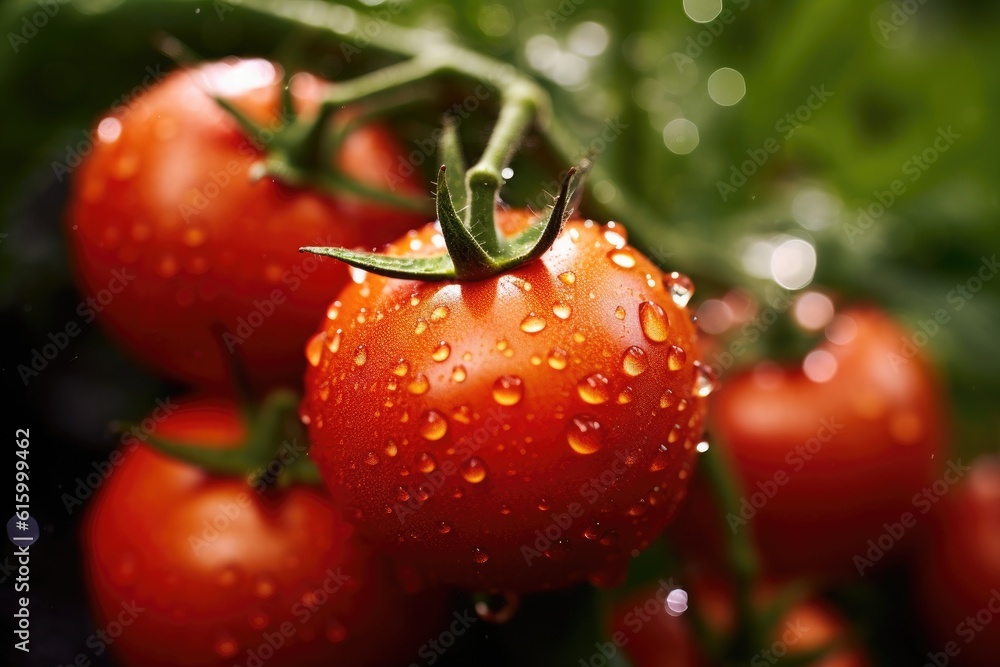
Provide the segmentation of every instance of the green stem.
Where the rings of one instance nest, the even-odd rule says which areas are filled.
[[[740,487],[718,445],[701,455],[700,462],[716,504],[724,536],[725,554],[734,585],[736,596],[736,629],[735,644],[737,652],[749,654],[763,646],[763,635],[758,625],[753,602],[754,589],[759,575],[758,555],[746,530],[732,530],[727,517],[740,515]]]

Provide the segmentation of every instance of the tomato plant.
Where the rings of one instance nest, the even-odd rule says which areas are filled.
[[[398,664],[435,629],[444,609],[436,592],[408,597],[397,587],[383,562],[354,538],[354,529],[340,518],[324,492],[304,485],[273,489],[264,476],[252,484],[238,477],[217,476],[138,444],[127,451],[90,506],[84,525],[85,568],[99,627],[126,627],[107,643],[126,665],[160,666],[252,664],[255,660],[275,665]],[[155,436],[181,445],[225,451],[246,438],[246,425],[233,404],[212,399],[191,399],[180,403],[156,428]],[[291,443],[276,460],[290,466],[302,453]],[[385,628],[393,628],[394,643],[383,642]]]
[[[314,158],[308,150],[321,139],[299,137],[316,117],[331,85],[305,73],[296,74],[289,82],[291,101],[283,104],[281,69],[265,60],[235,60],[212,63],[171,73],[122,113],[110,113],[97,124],[95,146],[75,175],[66,227],[80,284],[88,299],[87,319],[98,316],[118,341],[141,360],[176,379],[222,386],[229,382],[213,325],[226,328],[226,349],[243,357],[251,380],[259,388],[281,383],[297,386],[302,372],[301,343],[316,326],[332,294],[349,279],[346,268],[298,254],[299,245],[320,244],[372,247],[390,241],[421,218],[348,192],[348,185],[389,194],[387,180],[399,155],[399,147],[385,127],[368,123],[341,139],[333,165],[340,190],[331,194],[303,176],[303,183],[290,183],[293,166]],[[399,194],[418,192],[416,177],[397,178]],[[329,122],[343,130],[353,119],[342,114]],[[233,109],[230,114],[212,98],[217,96]],[[305,164],[316,170],[328,165]]]
[[[684,491],[702,429],[705,400],[713,380],[699,361],[694,328],[685,305],[693,287],[683,275],[666,275],[626,243],[622,226],[572,219],[541,257],[480,280],[435,282],[389,278],[371,272],[342,292],[321,329],[309,342],[305,408],[316,462],[336,497],[365,536],[405,561],[423,578],[484,590],[536,590],[587,579],[612,581],[623,572],[630,554],[647,546],[669,520]],[[386,254],[392,258],[441,258],[446,241],[439,229],[431,224],[391,245]],[[537,223],[523,209],[499,212],[499,228],[507,238]]]
[[[886,315],[872,308],[846,310],[832,322],[828,339],[806,358],[821,368],[810,376],[800,368],[785,368],[766,362],[728,378],[713,399],[713,428],[742,488],[739,509],[723,517],[730,531],[749,530],[755,537],[767,570],[784,573],[864,574],[878,563],[898,557],[906,548],[874,549],[883,533],[909,544],[908,535],[919,512],[913,498],[934,481],[945,451],[945,418],[937,381],[923,357],[903,358],[899,350],[904,332]],[[710,499],[701,492],[678,524],[676,538],[696,551],[713,541],[717,524]]]
[[[931,540],[921,554],[917,587],[921,597],[922,615],[933,640],[927,657],[937,663],[983,667],[995,664],[1000,651],[1000,524],[1000,459],[994,456],[977,460],[964,481],[941,499]]]

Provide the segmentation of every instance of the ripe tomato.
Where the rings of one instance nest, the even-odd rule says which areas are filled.
[[[707,659],[697,642],[685,612],[689,598],[696,603],[709,629],[724,636],[732,633],[735,613],[732,596],[725,586],[714,581],[698,579],[680,595],[667,581],[629,597],[612,609],[609,630],[610,641],[598,646],[597,650],[607,653],[613,648],[623,650],[635,667],[711,667],[714,663]],[[772,641],[759,649],[750,660],[750,665],[774,665],[787,656],[791,658],[818,650],[848,635],[848,625],[831,607],[817,600],[807,600],[793,606],[777,623]],[[872,662],[860,647],[847,643],[828,654],[824,659],[809,663],[811,667],[868,667]],[[773,592],[765,585],[757,595],[760,603],[773,599]]]
[[[702,430],[706,396],[712,379],[699,362],[694,328],[685,304],[692,288],[685,276],[667,276],[626,244],[621,226],[570,221],[554,244],[540,259],[477,282],[425,282],[366,275],[344,289],[318,334],[308,342],[305,413],[314,447],[311,452],[335,497],[367,538],[394,554],[424,578],[479,590],[522,591],[555,587],[590,578],[607,584],[624,573],[630,555],[645,547],[667,524],[684,492]],[[390,246],[389,254],[435,256],[445,247],[437,227],[429,225]],[[507,236],[524,229],[534,218],[527,211],[500,212],[500,230]]]
[[[750,530],[756,537],[766,568],[775,573],[865,574],[887,554],[894,557],[906,550],[894,543],[918,526],[903,524],[907,511],[913,520],[920,514],[913,497],[934,481],[945,451],[943,403],[935,378],[923,358],[904,359],[900,350],[905,333],[883,313],[868,308],[845,311],[832,322],[829,337],[810,356],[814,381],[801,368],[781,368],[769,362],[730,377],[713,398],[713,427],[744,491],[739,514],[726,517],[730,530]],[[719,521],[701,483],[695,484],[700,502],[691,502],[676,526],[677,541],[691,552],[718,553],[705,545],[718,542]],[[885,549],[889,537],[894,546]]]
[[[324,493],[305,486],[259,492],[241,479],[216,477],[140,445],[126,453],[120,467],[111,474],[88,510],[83,535],[87,577],[99,628],[107,628],[111,648],[125,664],[147,667],[186,665],[229,667],[234,664],[304,665],[355,664],[398,664],[411,656],[416,646],[434,631],[444,609],[433,591],[411,598],[393,585],[387,568],[353,538],[353,527],[343,522]],[[239,412],[229,403],[205,399],[185,402],[156,427],[156,436],[177,442],[225,448],[241,441],[245,434]],[[385,628],[393,628],[393,642],[385,642]]]
[[[973,667],[996,666],[1000,648],[1000,457],[982,458],[974,463],[966,481],[943,498],[934,528],[933,538],[921,553],[919,589],[921,595],[923,616],[931,637],[929,660],[936,659],[932,664],[946,664]]]
[[[369,248],[388,242],[423,220],[346,195],[333,198],[314,190],[289,187],[269,177],[253,182],[249,173],[275,129],[291,121],[280,110],[281,75],[274,65],[261,59],[210,63],[192,71],[175,71],[129,107],[106,117],[97,125],[94,148],[74,176],[67,226],[79,282],[90,304],[80,313],[90,321],[96,316],[129,351],[154,368],[183,381],[225,386],[229,379],[212,325],[219,322],[228,329],[227,347],[242,356],[254,385],[299,384],[304,367],[300,350],[332,296],[349,279],[346,267],[299,254],[299,246],[317,243]],[[337,156],[337,165],[348,175],[375,188],[387,189],[386,177],[394,166],[400,149],[384,127],[368,125],[348,135]],[[292,79],[293,98],[300,113],[312,114],[328,85],[305,73]],[[206,93],[224,97],[264,128],[259,137],[249,137]],[[418,189],[412,177],[397,189],[402,193]]]

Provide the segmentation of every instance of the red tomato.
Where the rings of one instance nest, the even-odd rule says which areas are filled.
[[[174,72],[125,110],[108,115],[98,124],[93,150],[74,176],[67,227],[79,281],[89,303],[79,312],[88,322],[96,316],[128,350],[152,367],[183,381],[224,386],[230,381],[212,325],[220,322],[228,331],[227,348],[241,356],[255,385],[299,384],[303,370],[300,347],[315,327],[329,301],[349,279],[345,266],[298,253],[299,246],[321,244],[371,248],[393,239],[422,220],[345,195],[334,198],[317,191],[286,186],[269,177],[253,182],[248,171],[265,154],[254,145],[266,146],[272,131],[289,121],[280,112],[281,72],[264,60],[235,60]],[[400,149],[384,127],[369,125],[349,134],[337,156],[337,165],[350,176],[373,187],[387,189],[387,176],[396,168]],[[291,80],[295,102],[301,114],[312,114],[329,84],[300,73]],[[226,98],[265,129],[259,137],[249,137],[206,93]],[[397,188],[400,194],[419,190],[413,177]]]
[[[671,592],[678,589],[663,582],[659,587],[651,588],[628,598],[612,609],[608,643],[603,643],[604,653],[613,648],[623,650],[635,667],[710,667],[714,664],[704,656],[689,623],[685,610],[688,598]],[[808,600],[794,606],[778,621],[772,641],[758,650],[750,659],[750,665],[776,665],[785,657],[795,657],[821,648],[845,637],[849,631],[846,623],[831,607],[817,600]],[[725,636],[733,631],[734,607],[731,593],[722,584],[698,579],[685,593],[695,602],[710,630]],[[864,651],[849,642],[821,659],[810,663],[810,667],[869,667],[872,663]],[[763,587],[757,598],[762,602],[773,599],[773,592]]]
[[[417,645],[437,630],[445,609],[433,591],[416,598],[404,595],[392,582],[387,568],[353,538],[353,528],[342,521],[324,493],[304,486],[260,492],[241,479],[216,477],[139,445],[126,453],[89,508],[83,534],[87,576],[99,628],[107,628],[111,648],[125,665],[152,667],[253,665],[261,661],[274,667],[343,664],[398,664],[414,656]],[[211,400],[186,401],[156,427],[156,437],[214,447],[232,446],[246,436],[240,415],[232,404]],[[392,641],[386,641],[386,628],[392,628]]]
[[[993,456],[981,459],[974,463],[964,482],[944,496],[936,518],[932,540],[921,554],[919,587],[925,624],[930,634],[928,660],[936,659],[938,664],[972,667],[993,667],[1000,656],[1000,457]]]
[[[625,243],[622,227],[575,220],[568,223],[557,241],[540,259],[479,282],[425,282],[368,275],[342,292],[319,333],[309,343],[305,409],[316,461],[336,498],[365,536],[400,558],[422,577],[478,590],[523,591],[557,587],[588,578],[609,584],[625,572],[629,558],[659,534],[682,497],[702,431],[704,404],[712,379],[699,363],[694,327],[685,304],[691,285],[684,276],[667,276]],[[388,250],[390,254],[436,255],[442,252],[444,241],[434,225],[403,237]],[[524,211],[501,212],[500,223],[506,235],[525,228],[534,217]]]
[[[740,514],[724,517],[731,530],[751,530],[770,572],[784,574],[817,573],[857,575],[906,550],[895,541],[920,528],[914,496],[934,481],[945,452],[943,401],[930,368],[921,357],[905,358],[901,349],[906,333],[885,315],[873,309],[852,309],[838,316],[829,332],[837,343],[826,341],[808,357],[813,377],[831,376],[813,380],[800,368],[782,368],[768,362],[727,379],[713,400],[713,427],[743,489]],[[717,554],[722,526],[701,483],[695,485],[699,501],[689,503],[674,532],[681,546],[692,553]]]

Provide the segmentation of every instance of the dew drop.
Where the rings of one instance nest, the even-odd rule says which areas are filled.
[[[647,360],[645,350],[636,346],[631,346],[625,352],[622,359],[622,369],[625,374],[631,377],[639,376],[647,370],[649,365]]]
[[[465,381],[467,377],[467,371],[463,365],[458,365],[453,368],[451,376],[451,380],[457,383],[460,383]]]
[[[452,413],[452,418],[456,421],[463,424],[470,424],[472,417],[472,412],[468,405],[461,405],[454,409]]]
[[[653,342],[662,342],[667,339],[668,327],[667,316],[660,306],[650,301],[646,301],[641,304],[639,308],[639,314],[641,327],[646,337]]]
[[[574,451],[580,454],[587,455],[597,452],[602,446],[601,424],[590,415],[580,415],[571,419],[567,426],[566,433],[569,444]]]
[[[685,275],[675,272],[673,272],[664,278],[664,285],[670,294],[674,303],[681,307],[685,307],[689,302],[694,293],[695,289],[691,280]]]
[[[622,405],[627,404],[631,402],[633,398],[633,389],[629,386],[625,386],[622,390],[618,395],[616,400],[618,404]]]
[[[527,333],[537,333],[543,330],[546,325],[546,321],[541,317],[532,312],[527,315],[522,321],[520,325],[521,330]]]
[[[593,541],[598,539],[600,537],[602,530],[601,523],[595,523],[594,525],[590,526],[584,530],[583,535],[586,539]]]
[[[393,372],[396,376],[400,377],[404,377],[409,371],[409,367],[407,363],[401,358]]]
[[[447,342],[441,341],[431,354],[432,359],[437,362],[442,362],[448,359],[450,355],[451,349]]]
[[[337,329],[333,336],[329,337],[326,342],[326,346],[328,350],[332,353],[337,353],[339,350],[342,338],[342,329]]]
[[[553,313],[560,319],[567,320],[572,314],[572,308],[567,304],[563,302],[558,302],[553,305]]]
[[[616,307],[614,313],[615,317],[620,320],[624,320],[626,316],[626,312],[624,308],[620,305]]]
[[[573,340],[577,343],[582,343],[586,341],[586,336],[580,331],[575,331],[573,334]]]
[[[448,522],[442,521],[437,525],[437,531],[441,534],[446,534],[450,533],[452,529],[451,525]]]
[[[489,561],[489,556],[486,552],[479,548],[474,548],[472,558],[475,563],[480,564],[484,564]]]
[[[386,441],[384,448],[385,454],[391,458],[396,456],[398,453],[398,447],[394,440],[390,439]]]
[[[436,410],[428,410],[422,417],[422,422],[420,428],[421,435],[426,439],[432,441],[440,440],[447,433],[448,425],[446,417]]]
[[[673,444],[677,442],[680,438],[682,432],[682,428],[680,424],[674,424],[674,425],[669,432],[667,438],[667,443]]]
[[[305,355],[308,362],[311,366],[316,367],[320,362],[322,356],[322,352],[326,337],[326,333],[321,331],[310,338],[305,347]]]
[[[616,249],[609,252],[608,256],[614,264],[620,267],[628,269],[635,267],[636,261],[632,253],[626,249]]]
[[[487,470],[484,462],[480,459],[476,457],[472,457],[468,461],[464,463],[461,469],[461,474],[464,479],[470,483],[477,484],[483,481],[487,475]]]
[[[581,399],[587,403],[595,405],[603,404],[609,400],[609,382],[607,378],[599,373],[595,373],[583,379],[577,385],[578,393]]]
[[[397,491],[397,500],[401,502],[406,502],[412,497],[408,490],[404,487],[400,486]],[[422,459],[418,464],[422,463]],[[432,467],[431,471],[434,469]]]
[[[415,293],[411,295],[410,301],[410,305],[413,307],[418,306],[421,301],[419,296]]]
[[[367,353],[364,345],[360,345],[356,348],[354,360],[357,366],[362,366],[366,363],[367,357]]]
[[[418,318],[414,331],[415,335],[420,335],[424,333],[427,329],[428,325],[427,321],[422,318]]]
[[[669,459],[668,448],[665,444],[661,444],[654,456],[649,468],[650,472],[657,472],[666,468],[669,463]]]
[[[675,345],[671,345],[668,351],[668,368],[672,371],[677,371],[681,369],[685,366],[687,358],[686,353],[681,347]]]
[[[623,229],[616,226],[605,230],[603,235],[606,241],[611,244],[617,249],[621,249],[626,245],[627,241],[623,233]]]
[[[543,498],[539,502],[537,506],[540,511],[548,511],[551,507],[550,503],[547,499]]]
[[[428,379],[424,374],[419,374],[408,384],[407,389],[411,394],[418,395],[423,395],[429,390],[430,386]]]
[[[574,272],[569,271],[558,274],[558,279],[562,282],[567,285],[574,285],[576,278]]]
[[[426,474],[433,472],[437,467],[437,462],[433,455],[428,452],[422,452],[418,458],[417,466],[419,471]]]
[[[716,384],[716,379],[714,371],[708,366],[696,361],[695,363],[696,373],[695,389],[694,394],[700,397],[707,397],[714,391]]]
[[[550,367],[556,370],[561,370],[566,368],[568,361],[568,356],[567,352],[559,348],[554,348],[548,353],[547,360]]]
[[[379,464],[381,460],[377,453],[374,451],[368,451],[365,458],[365,463],[370,466],[375,466]]]
[[[445,320],[448,316],[450,312],[447,306],[437,306],[432,312],[430,318],[432,322],[439,322]]]
[[[660,399],[659,404],[661,408],[665,409],[671,406],[674,402],[674,395],[672,390],[668,389],[661,395]]]
[[[492,395],[494,399],[498,404],[506,406],[511,406],[520,402],[523,397],[524,391],[523,382],[520,377],[508,375],[500,376],[494,383],[492,390]]]

